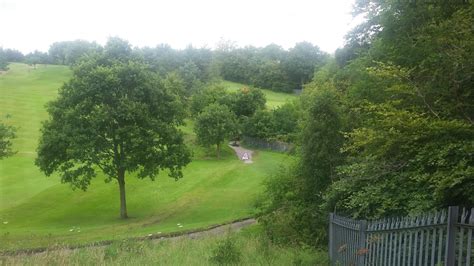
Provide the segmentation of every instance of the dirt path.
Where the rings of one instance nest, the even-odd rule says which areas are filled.
[[[246,227],[258,223],[254,218],[245,218],[247,219],[238,220],[225,224],[212,226],[205,229],[197,229],[193,231],[168,233],[162,235],[158,234],[153,234],[143,237],[130,238],[129,240],[137,241],[141,241],[149,239],[153,241],[175,240],[187,238],[192,239],[197,239],[208,236],[213,236],[225,234],[228,232],[237,232]],[[106,246],[111,244],[115,241],[109,241],[105,241],[97,242],[90,244],[66,247],[41,248],[25,249],[10,251],[0,251],[0,256],[15,256],[25,254],[35,254],[61,250],[72,250],[81,248]]]
[[[251,218],[236,222],[234,222],[229,224],[217,226],[213,228],[203,231],[194,232],[181,235],[172,237],[162,237],[156,240],[160,241],[163,240],[176,240],[186,238],[194,239],[198,239],[203,237],[220,235],[224,234],[228,232],[237,232],[246,227],[255,224],[256,220],[254,218]]]
[[[236,154],[240,161],[241,160],[245,162],[243,163],[253,163],[252,159],[253,151],[251,150],[246,149],[240,146],[233,146],[229,144],[229,148],[230,147],[234,150]]]

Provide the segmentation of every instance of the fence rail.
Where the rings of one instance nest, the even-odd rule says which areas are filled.
[[[289,143],[278,141],[269,141],[257,138],[247,136],[243,136],[242,140],[244,144],[249,145],[249,146],[261,149],[265,149],[282,152],[286,152],[292,150],[294,146],[295,145],[293,145]]]
[[[331,213],[329,227],[329,253],[332,265],[388,265],[421,265],[472,266],[474,265],[474,208],[468,209],[455,206],[445,210],[413,217],[405,217],[377,220],[373,221],[355,220]]]

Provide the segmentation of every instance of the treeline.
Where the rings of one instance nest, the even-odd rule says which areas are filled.
[[[312,78],[314,71],[324,64],[328,58],[327,54],[321,51],[318,47],[306,42],[296,43],[296,45],[287,51],[275,44],[271,44],[262,48],[250,47],[236,48],[229,44],[221,46],[216,52],[217,63],[219,64],[220,73],[224,79],[237,82],[253,85],[253,86],[266,88],[277,91],[290,92],[295,89],[301,89],[303,84],[309,82]]]
[[[277,91],[291,92],[295,89],[301,89],[302,85],[312,80],[313,73],[327,61],[328,55],[312,44],[307,42],[297,43],[293,48],[286,50],[280,46],[273,44],[260,48],[250,46],[241,48],[237,47],[230,41],[221,41],[215,50],[204,48],[197,48],[190,46],[181,50],[174,49],[166,44],[161,44],[155,47],[134,48],[132,52],[141,57],[151,66],[153,70],[163,75],[173,72],[178,73],[184,80],[188,89],[196,89],[214,78],[219,78]],[[50,64],[75,65],[82,57],[101,52],[103,47],[94,42],[81,40],[57,42],[52,44],[47,53],[38,51],[24,55],[19,51],[11,49],[0,50],[0,67],[6,68],[7,62],[24,62],[34,66],[38,64]]]
[[[267,182],[265,195],[259,202],[261,221],[271,239],[284,243],[303,243],[315,246],[325,246],[328,212],[333,211],[363,219],[402,216],[456,205],[470,207],[474,206],[474,60],[474,31],[474,7],[472,3],[406,3],[399,1],[356,1],[356,13],[366,13],[368,20],[347,34],[346,46],[336,52],[335,58],[316,73],[311,83],[306,86],[301,101],[303,114],[300,120],[301,132],[298,137],[298,157],[291,167],[283,168]]]

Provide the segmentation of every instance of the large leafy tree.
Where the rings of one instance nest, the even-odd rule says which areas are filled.
[[[299,156],[294,166],[268,180],[266,196],[261,203],[263,225],[269,234],[278,240],[283,235],[284,242],[295,241],[321,245],[326,228],[325,221],[329,210],[361,218],[379,218],[396,215],[401,216],[456,205],[470,207],[474,202],[474,159],[473,95],[473,34],[474,4],[465,2],[453,4],[446,2],[418,3],[393,0],[385,1],[356,1],[356,11],[367,14],[367,21],[349,33],[346,48],[337,51],[335,60],[323,67],[315,74],[311,83],[305,87],[305,91],[314,91],[311,97],[302,97],[305,114],[301,126]]]
[[[229,96],[226,103],[236,115],[236,116],[240,118],[245,117],[251,117],[257,110],[265,108],[266,99],[264,94],[261,89],[255,88],[249,88],[245,87],[237,92],[229,94]]]
[[[307,83],[311,80],[316,69],[323,65],[326,59],[327,55],[321,51],[320,51],[319,47],[315,46],[310,43],[306,42],[302,42],[297,44],[291,49],[290,49],[283,63],[283,67],[288,77],[293,89],[301,89],[303,84]]]
[[[343,143],[343,118],[340,97],[334,88],[325,84],[318,84],[312,83],[305,89],[303,105],[306,111],[301,121],[301,129],[299,136],[298,158],[288,169],[281,169],[279,173],[267,180],[266,189],[264,196],[258,205],[260,209],[261,220],[267,233],[276,241],[286,243],[291,242],[298,243],[302,242],[313,245],[322,245],[327,243],[325,230],[327,221],[327,216],[323,207],[324,203],[324,193],[336,176],[336,168],[343,158],[339,151]]]
[[[169,175],[177,179],[182,177],[182,169],[190,160],[189,152],[183,143],[183,137],[177,126],[182,124],[183,109],[178,98],[155,74],[148,70],[147,66],[132,56],[130,45],[125,41],[115,38],[109,40],[102,53],[80,62],[73,70],[73,78],[60,89],[58,99],[48,104],[47,109],[51,118],[43,124],[36,163],[43,172],[48,176],[55,172],[60,172],[62,182],[69,183],[75,188],[86,190],[99,168],[106,176],[106,181],[117,180],[120,191],[120,218],[127,218],[126,198],[125,193],[126,173],[136,172],[139,179],[149,178],[153,181],[161,169],[169,169]]]
[[[216,152],[217,158],[220,158],[220,151],[222,143],[227,139],[231,137],[235,134],[237,123],[235,115],[227,106],[214,103],[208,106],[197,116],[194,130],[196,133],[198,141],[201,145],[207,146],[216,145]]]
[[[343,151],[348,156],[338,170],[340,178],[332,186],[327,196],[329,206],[359,217],[377,218],[389,215],[401,215],[445,207],[450,205],[471,206],[474,202],[472,195],[474,161],[472,160],[474,131],[473,126],[473,70],[474,38],[472,29],[474,9],[472,3],[442,3],[412,4],[393,1],[358,1],[359,10],[367,12],[369,20],[350,34],[348,40],[351,45],[345,48],[346,53],[341,56],[339,62],[344,68],[335,76],[341,91],[345,91],[352,113],[359,115],[352,122]],[[348,54],[357,57],[345,62]]]
[[[190,108],[192,115],[196,116],[202,112],[207,106],[214,103],[225,104],[228,100],[229,94],[223,86],[213,84],[207,87],[196,92],[192,97]]]

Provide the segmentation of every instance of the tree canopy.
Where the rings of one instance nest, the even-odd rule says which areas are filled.
[[[204,108],[202,112],[197,116],[194,130],[197,136],[198,143],[205,146],[216,145],[216,152],[217,158],[220,158],[220,149],[223,142],[234,135],[237,127],[237,120],[235,115],[227,106],[216,103],[213,103]]]
[[[356,13],[364,13],[368,19],[348,34],[346,46],[336,52],[335,59],[318,69],[310,83],[306,85],[301,99],[303,108],[296,161],[267,182],[266,195],[260,203],[262,220],[266,230],[272,238],[325,246],[326,218],[329,210],[364,219],[376,219],[389,216],[403,216],[457,205],[469,207],[474,205],[474,148],[473,97],[472,90],[474,83],[473,69],[474,45],[474,4],[465,2],[456,3],[440,2],[423,3],[396,1],[362,1],[356,1]]]
[[[14,153],[12,149],[12,139],[15,138],[15,130],[13,127],[3,123],[0,120],[0,159],[13,155]]]

